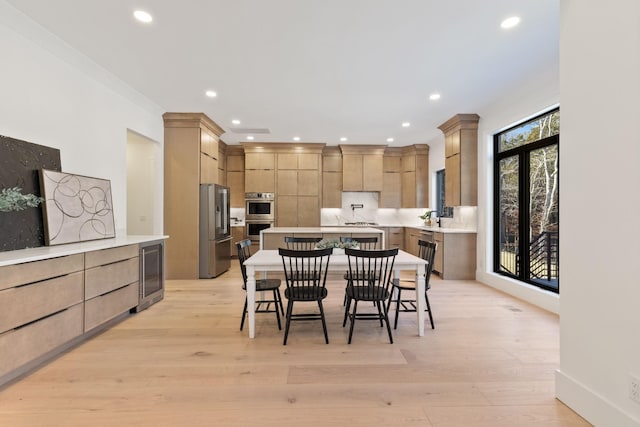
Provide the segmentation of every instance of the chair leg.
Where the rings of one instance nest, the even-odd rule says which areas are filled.
[[[327,329],[324,312],[323,307],[322,300],[318,300],[318,303],[320,311],[323,328],[325,339],[326,344],[329,344]]]
[[[389,337],[391,345],[392,343],[393,345],[393,340],[392,333],[388,316],[388,312],[385,305],[384,307],[383,305],[384,311],[384,320],[386,324]]]
[[[397,291],[396,310],[394,324],[394,329],[397,329],[398,319],[400,310],[401,298],[401,289],[397,287]]]
[[[247,298],[245,297],[242,319],[241,320],[240,331],[244,330],[243,329],[244,324],[246,316],[247,316]]]
[[[346,303],[345,308],[345,312],[342,326],[345,327],[348,316],[351,303],[351,298],[348,297],[346,293],[345,295]]]
[[[380,323],[380,327],[383,327],[383,324],[382,309],[380,305],[382,303],[378,300],[376,301],[374,301],[374,306],[377,308],[379,316],[381,317],[379,319]]]
[[[279,289],[276,289],[277,294],[277,298],[280,309],[282,316],[285,316],[285,312],[283,307],[281,294]]]
[[[358,300],[356,299],[354,302],[354,307],[353,312],[350,316],[351,318],[351,322],[349,335],[348,340],[348,344],[351,344],[354,327],[355,320],[357,309]]]
[[[430,321],[432,329],[435,329],[430,304],[428,296],[426,290],[425,292],[425,297],[427,309],[429,316]]]
[[[274,306],[277,319],[278,327],[279,330],[281,330],[280,312],[278,311],[280,310],[278,306],[278,290],[276,289],[273,290],[274,302]]]
[[[288,302],[286,316],[286,323],[284,337],[283,345],[287,344],[288,333],[289,331],[291,318],[293,302],[294,301],[290,300]]]

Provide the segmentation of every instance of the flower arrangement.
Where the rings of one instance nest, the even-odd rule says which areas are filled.
[[[21,192],[22,188],[17,187],[5,188],[0,191],[0,212],[20,211],[30,207],[37,207],[44,199],[33,194],[22,194]]]
[[[338,239],[323,239],[317,243],[316,246],[317,249],[336,248],[340,249],[349,248],[358,248],[359,246],[358,242],[354,240],[352,241],[342,242]]]

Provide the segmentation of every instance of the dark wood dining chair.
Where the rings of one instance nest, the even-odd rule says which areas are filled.
[[[398,319],[399,312],[416,312],[415,287],[415,281],[411,280],[396,280],[393,281],[393,292],[388,304],[389,308],[395,301],[396,309],[394,324],[394,329],[397,329]],[[419,251],[418,256],[428,262],[425,268],[425,293],[426,307],[425,311],[428,312],[432,329],[435,329],[431,308],[428,296],[428,291],[430,288],[430,279],[433,268],[433,265],[437,248],[437,243],[420,240],[418,240],[418,245]],[[402,291],[410,291],[414,298],[404,299],[402,298]]]
[[[348,318],[351,320],[349,334],[348,343],[351,343],[356,318],[357,319],[379,320],[381,328],[386,323],[390,343],[394,343],[388,317],[387,301],[390,296],[390,289],[393,276],[393,266],[398,252],[397,248],[386,250],[364,250],[347,248],[344,253],[348,256],[349,276],[347,282],[346,297],[347,299],[343,323],[344,327]],[[358,313],[358,304],[361,301],[373,302],[377,309],[377,313],[365,312]],[[349,311],[353,301],[353,311]]]
[[[316,244],[322,240],[322,237],[303,237],[285,236],[285,243],[287,249],[296,250],[311,250],[315,249]]]
[[[328,266],[332,248],[312,250],[295,250],[280,248],[279,253],[282,258],[286,282],[285,297],[288,301],[286,315],[286,322],[283,345],[286,345],[291,321],[298,321],[321,320],[326,343],[329,343],[325,317],[322,301],[327,297],[326,280]],[[316,302],[320,312],[311,313],[307,312],[301,313],[293,313],[293,307],[295,302]]]
[[[256,299],[256,313],[274,313],[275,311],[279,330],[281,330],[281,325],[280,314],[284,315],[284,311],[280,291],[281,279],[256,279],[256,297],[258,291],[263,292],[272,291],[273,298],[263,297],[260,299]],[[250,246],[251,248],[251,239],[246,239],[236,243],[237,252],[243,279],[243,289],[246,293],[247,277],[246,268],[243,263],[251,256]],[[242,332],[247,313],[247,309],[248,301],[245,294],[245,299],[240,329]]]

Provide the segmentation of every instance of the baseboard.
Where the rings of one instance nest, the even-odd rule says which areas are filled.
[[[484,284],[494,288],[556,314],[559,314],[559,295],[522,282],[499,275],[499,274],[476,271],[476,280]]]
[[[599,395],[584,385],[557,369],[556,376],[556,397],[566,405],[596,427],[640,427],[640,421],[631,415],[626,413],[605,398]]]

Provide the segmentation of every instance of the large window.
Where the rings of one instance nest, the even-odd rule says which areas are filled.
[[[495,165],[494,192],[495,196],[494,207],[495,216],[494,221],[494,271],[555,292],[559,292],[558,250],[559,246],[559,198],[558,194],[559,182],[559,160],[558,155],[560,120],[559,110],[554,110],[495,135],[494,140]]]

